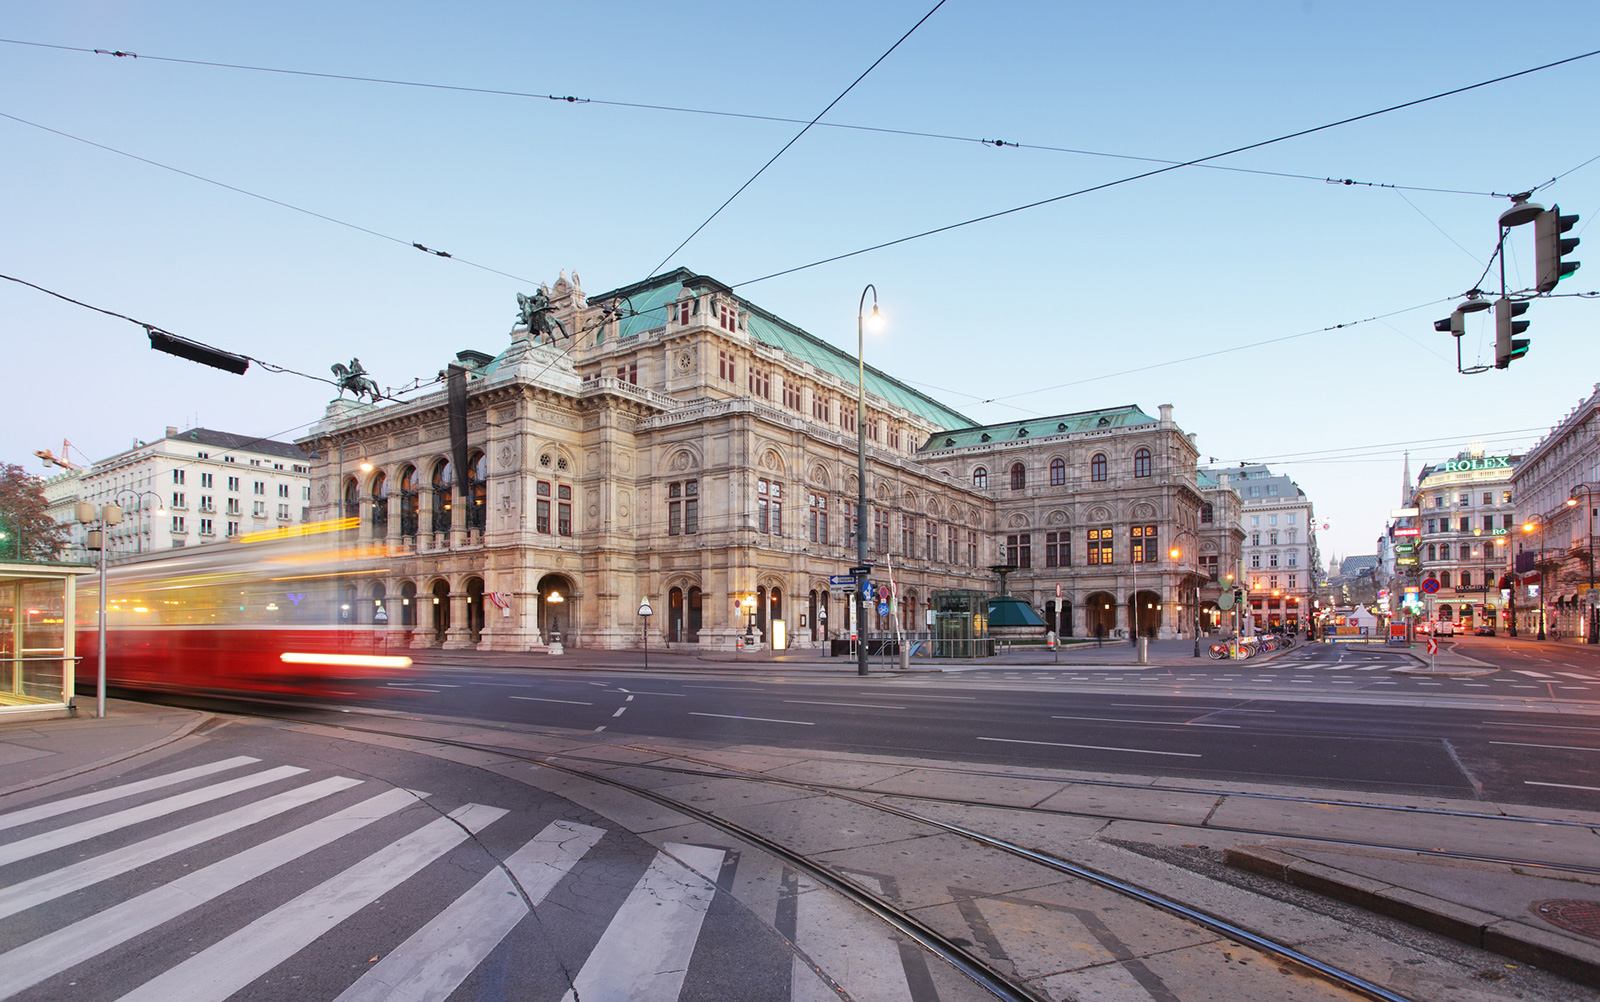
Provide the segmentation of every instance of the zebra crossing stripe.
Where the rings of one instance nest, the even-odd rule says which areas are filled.
[[[335,777],[276,795],[236,809],[101,855],[0,889],[0,919],[103,881],[306,804],[360,784],[360,780]]]
[[[0,814],[0,830],[8,829],[114,800],[128,797],[259,762],[258,757],[238,756],[216,762],[179,771],[150,779],[120,785],[11,812]]]
[[[1572,672],[1556,672],[1555,674],[1561,675],[1573,679],[1586,682],[1592,682],[1596,681],[1595,677],[1590,675],[1585,675]]]
[[[1369,666],[1361,667],[1354,669],[1357,671],[1374,671],[1383,669],[1386,666],[1382,664],[1377,664]]]
[[[59,973],[157,927],[264,874],[414,804],[426,794],[396,788],[250,848],[9,951],[0,955],[0,999],[8,998]]]
[[[626,999],[630,1002],[677,1002],[703,919],[715,895],[715,886],[703,874],[718,874],[726,852],[720,849],[669,842],[654,860],[614,916],[561,1002]]]
[[[508,812],[500,808],[468,804],[399,839],[126,994],[119,1002],[168,1002],[174,998],[192,1002],[221,1002],[302,949],[319,937]]]
[[[0,865],[8,864],[52,850],[113,832],[120,829],[306,772],[303,767],[281,766],[272,769],[209,786],[44,833],[0,846]]]
[[[1530,670],[1514,670],[1518,673],[1530,677],[1541,679],[1548,679],[1552,677],[1546,674]]]
[[[555,886],[604,834],[603,830],[562,820],[551,824],[388,955],[334,1001],[345,1002],[443,1002],[528,913],[528,904],[536,907]]]

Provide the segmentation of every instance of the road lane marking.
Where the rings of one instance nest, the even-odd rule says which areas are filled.
[[[397,788],[248,849],[120,903],[0,955],[0,998],[7,998],[159,926],[262,875],[295,860],[418,802],[425,794]]]
[[[1558,729],[1580,730],[1580,731],[1600,733],[1600,727],[1586,727],[1574,725],[1555,725],[1542,723],[1534,724],[1526,724],[1502,721],[1481,720],[1481,724],[1500,727],[1534,728],[1539,730]]]
[[[0,889],[0,919],[159,860],[286,812],[294,808],[361,784],[362,780],[334,777],[307,786],[285,792],[100,855]]]
[[[1580,674],[1571,672],[1556,672],[1556,674],[1581,681],[1587,682],[1591,682],[1596,680],[1593,676]]]
[[[627,707],[625,706],[617,709],[613,714],[613,718],[619,717],[626,711]]]
[[[946,700],[974,701],[978,697],[962,696],[951,696],[924,694],[900,693],[896,693],[896,698],[910,698],[923,699]]]
[[[567,700],[547,698],[510,695],[506,698],[528,701],[536,701],[577,705],[593,705],[593,703],[588,701]]]
[[[766,689],[749,687],[735,687],[721,686],[701,685],[697,686],[693,685],[685,685],[686,688],[749,692],[766,692]]]
[[[1167,756],[1200,758],[1201,754],[1106,746],[1096,746],[1092,745],[991,737],[977,736],[975,740],[984,741],[1095,750],[1101,750]]]
[[[1517,669],[1516,673],[1535,678],[1544,679],[1552,678],[1551,676],[1546,674],[1529,670]]]
[[[527,914],[529,904],[536,907],[604,834],[602,829],[556,820],[415,933],[400,944],[339,996],[334,1002],[444,1002]]]
[[[291,766],[283,766],[202,788],[51,831],[0,846],[0,866],[62,847],[114,832],[123,828],[304,773],[307,769]]]
[[[119,1002],[166,1002],[179,998],[189,1002],[221,1002],[317,940],[321,936],[509,812],[504,809],[469,803],[393,842],[122,996]]]
[[[256,763],[261,759],[249,756],[238,756],[148,779],[120,785],[0,815],[0,831],[76,810],[178,784],[194,779]]]
[[[668,842],[615,914],[562,1000],[572,1002],[581,999],[627,999],[631,1002],[677,1002],[700,931],[717,889],[705,875],[715,876],[721,871],[725,850]]]
[[[789,699],[782,702],[790,704],[815,705],[867,708],[903,710],[907,707],[891,705],[824,701],[802,700]]]
[[[1236,729],[1240,729],[1241,725],[1234,725],[1185,721],[1162,721],[1142,720],[1127,718],[1111,718],[1088,716],[1062,715],[1052,715],[1050,719],[1065,720],[1078,720],[1148,724],[1159,726],[1167,726],[1184,727],[1188,726]]]
[[[744,720],[764,722],[771,722],[810,726],[814,726],[814,722],[769,718],[754,717],[741,715],[712,713],[696,711],[690,711],[690,715],[738,720]]]
[[[1563,750],[1571,750],[1595,752],[1600,752],[1600,748],[1581,746],[1572,746],[1492,740],[1488,744],[1521,747],[1530,747]]]
[[[1534,781],[1524,781],[1524,785],[1529,785],[1579,790],[1595,792],[1600,792],[1600,787],[1586,786]]]
[[[439,694],[439,689],[428,689],[406,686],[402,686],[390,684],[385,688],[390,690],[420,692],[432,694]]]

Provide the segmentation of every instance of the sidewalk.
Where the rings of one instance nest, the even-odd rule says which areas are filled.
[[[92,715],[93,700],[80,700],[79,716],[7,723],[0,717],[0,766],[4,767],[5,785],[0,787],[0,797],[62,780],[134,757],[172,743],[196,731],[212,717],[205,712],[119,700],[107,700],[107,717],[98,719]],[[83,713],[86,703],[90,713]]]
[[[1530,873],[1531,868],[1504,864],[1430,858],[1419,854],[1261,845],[1227,849],[1224,856],[1228,865],[1319,893],[1515,960],[1536,966],[1583,984],[1600,988],[1600,876],[1554,868]]]

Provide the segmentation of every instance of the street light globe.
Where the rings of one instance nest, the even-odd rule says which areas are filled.
[[[372,463],[368,461],[363,461],[360,465],[360,469],[364,472],[371,472],[374,468]]]
[[[875,332],[882,330],[886,323],[886,319],[882,316],[876,303],[875,302],[872,312],[868,317],[865,322],[867,328]]]

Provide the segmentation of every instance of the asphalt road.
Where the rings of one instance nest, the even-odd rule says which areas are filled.
[[[1416,660],[1382,649],[1307,644],[1266,664],[1196,661],[1192,668],[1009,668],[870,676],[671,671],[433,668],[391,682],[359,702],[385,710],[590,731],[616,737],[670,737],[716,742],[914,756],[949,761],[1038,765],[1138,776],[1174,776],[1484,799],[1514,804],[1592,808],[1600,791],[1600,715],[1600,669],[1515,668],[1467,678],[1411,675],[1394,669],[1417,668]]]

